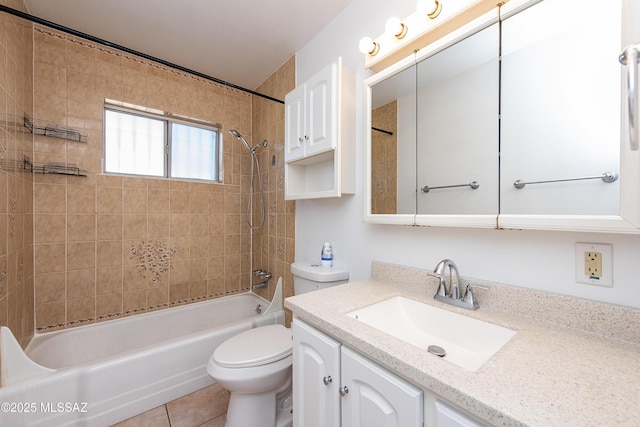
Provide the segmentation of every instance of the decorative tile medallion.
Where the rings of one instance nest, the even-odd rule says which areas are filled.
[[[144,241],[139,244],[130,248],[130,259],[136,259],[138,271],[143,278],[149,276],[152,283],[158,282],[164,274],[173,268],[171,261],[171,257],[180,250],[178,247],[174,248],[169,248],[166,241],[152,241],[146,242]]]

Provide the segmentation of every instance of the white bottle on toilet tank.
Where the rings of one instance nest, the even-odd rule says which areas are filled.
[[[333,251],[330,242],[324,242],[321,253],[321,266],[324,268],[331,268],[333,265]]]

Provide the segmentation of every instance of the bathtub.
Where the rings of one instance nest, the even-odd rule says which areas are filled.
[[[250,292],[55,332],[36,334],[23,353],[7,327],[2,327],[0,345],[0,365],[3,385],[0,389],[0,426],[108,426],[200,389],[214,383],[206,371],[206,365],[215,348],[225,340],[242,331],[259,326],[284,322],[284,313],[282,309],[281,284],[280,280],[272,303]],[[263,312],[257,315],[256,309],[260,304]]]

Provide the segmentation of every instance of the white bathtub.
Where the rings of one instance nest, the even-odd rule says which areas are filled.
[[[10,331],[5,327],[1,332],[5,334],[0,345],[0,363],[4,387],[0,387],[0,426],[108,426],[214,383],[206,371],[206,365],[215,348],[226,339],[242,331],[259,326],[284,322],[280,283],[272,304],[250,292],[66,330],[36,335],[25,350],[27,358],[18,346],[10,343]],[[260,303],[264,314],[258,315],[255,310]]]

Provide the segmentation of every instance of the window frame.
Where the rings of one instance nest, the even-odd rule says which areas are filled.
[[[105,99],[103,110],[103,124],[106,124],[106,113],[110,111],[162,121],[164,134],[163,145],[163,164],[164,176],[106,171],[107,134],[105,125],[103,127],[103,153],[102,166],[103,174],[110,175],[172,180],[193,181],[208,183],[223,183],[223,133],[221,124],[198,119],[127,103]],[[214,149],[217,172],[214,179],[176,177],[172,176],[171,164],[173,151],[172,146],[172,124],[181,125],[216,132],[215,145]]]

